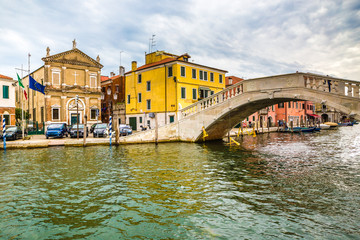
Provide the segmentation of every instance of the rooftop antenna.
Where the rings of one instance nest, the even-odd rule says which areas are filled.
[[[157,35],[153,34],[151,38],[149,40],[149,53],[152,53],[153,46],[154,48],[156,45],[155,36]]]

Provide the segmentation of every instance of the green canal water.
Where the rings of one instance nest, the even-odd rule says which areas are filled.
[[[0,239],[360,239],[360,125],[352,127],[344,127],[334,131],[323,131],[319,133],[298,135],[273,133],[269,135],[247,136],[240,140],[241,146],[230,147],[221,142],[213,142],[205,144],[174,143],[162,144],[129,145],[116,147],[56,148],[1,151],[0,167]]]

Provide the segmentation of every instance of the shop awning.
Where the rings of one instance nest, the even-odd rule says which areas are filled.
[[[199,90],[204,90],[209,91],[212,90],[208,87],[199,86]]]
[[[314,114],[308,114],[306,115],[311,116],[315,118],[321,118],[321,116]]]

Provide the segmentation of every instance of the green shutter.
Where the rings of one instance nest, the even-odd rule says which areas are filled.
[[[9,99],[9,86],[7,86],[3,85],[3,98],[5,99]]]

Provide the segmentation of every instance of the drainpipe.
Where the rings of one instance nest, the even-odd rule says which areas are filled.
[[[167,81],[166,70],[166,66],[164,63],[165,75],[165,124],[167,124]]]

